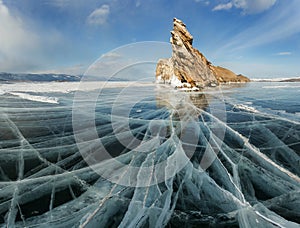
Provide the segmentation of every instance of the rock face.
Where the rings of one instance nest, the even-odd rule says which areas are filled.
[[[168,59],[160,59],[157,64],[156,71],[156,81],[162,83],[169,83],[176,87],[188,87],[196,89],[199,88],[203,88],[207,86],[215,86],[220,83],[229,82],[247,82],[251,80],[243,76],[239,76],[227,69],[220,67],[213,66],[205,57],[204,55],[192,46],[193,40],[193,36],[188,31],[185,24],[180,20],[174,18],[173,23],[174,27],[171,33],[170,43],[172,44],[172,57]]]
[[[238,82],[250,82],[250,79],[245,76],[241,75],[237,75],[233,72],[225,68],[219,66],[215,66],[211,65],[210,67],[214,73],[217,80],[221,83]]]

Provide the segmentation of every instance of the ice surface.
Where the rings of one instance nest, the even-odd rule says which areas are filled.
[[[130,86],[142,87],[149,86],[150,83],[142,82],[137,82],[133,84],[130,82],[121,82],[115,81],[117,82],[95,81],[87,81],[83,82],[56,82],[32,83],[24,82],[9,84],[0,84],[0,95],[5,93],[12,92],[26,92],[49,93],[56,93],[54,92],[63,93],[67,93],[80,90],[87,91],[98,89],[103,87],[108,88],[127,87],[130,83]]]
[[[88,83],[82,87],[75,83],[17,84],[1,85],[1,90],[6,91],[1,96],[0,107],[0,226],[5,227],[209,227],[300,227],[300,124],[296,114],[290,113],[286,117],[261,106],[255,106],[257,99],[250,97],[234,96],[236,88],[221,91],[216,88],[203,93],[176,91],[167,87],[141,83],[136,83],[128,87],[128,83],[117,83],[109,82],[99,96],[95,105],[91,100],[96,89],[102,88],[103,84]],[[56,97],[60,103],[47,103],[12,95],[15,92],[33,96]],[[79,87],[83,95],[76,104],[80,110],[75,127],[72,116],[74,109],[74,93]],[[108,152],[109,157],[100,156],[104,149]],[[247,88],[238,88],[244,95]],[[90,113],[90,108],[94,108],[94,112]],[[90,117],[95,117],[94,121],[90,121]]]

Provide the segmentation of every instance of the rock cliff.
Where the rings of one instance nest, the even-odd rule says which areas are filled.
[[[250,82],[250,79],[245,76],[241,75],[242,74],[237,75],[233,72],[232,71],[225,68],[219,66],[215,66],[211,65],[210,67],[214,73],[217,80],[221,83],[238,82]]]
[[[156,78],[157,82],[165,83],[169,83],[176,87],[189,87],[195,89],[203,88],[209,86],[215,86],[220,83],[233,82],[246,82],[250,81],[246,76],[239,76],[227,69],[212,65],[203,54],[192,46],[193,42],[193,36],[188,31],[185,24],[181,20],[174,18],[173,23],[173,29],[171,32],[170,42],[172,46],[172,57],[168,59],[160,59],[157,64],[156,71]]]

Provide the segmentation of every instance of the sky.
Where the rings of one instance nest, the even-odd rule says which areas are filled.
[[[213,64],[222,66],[252,78],[291,77],[300,76],[300,0],[152,0],[21,0],[0,0],[0,72],[53,73],[82,74],[95,60],[118,47],[136,42],[150,41],[169,42],[173,18],[178,18],[183,21],[194,38],[194,47],[200,50]]]

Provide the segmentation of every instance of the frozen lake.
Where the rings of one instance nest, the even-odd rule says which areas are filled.
[[[300,227],[300,83],[254,82],[247,84],[234,84],[209,89],[202,92],[185,92],[172,89],[166,86],[140,82],[53,82],[49,83],[18,83],[0,84],[0,226],[7,227],[100,227],[157,227],[207,227],[211,226],[254,227]]]

